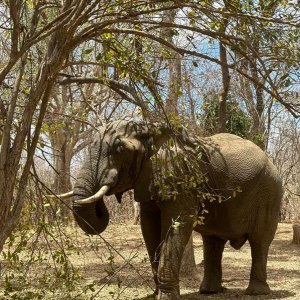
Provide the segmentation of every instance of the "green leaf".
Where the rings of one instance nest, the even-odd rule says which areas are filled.
[[[100,61],[101,60],[103,56],[101,52],[100,52],[96,55],[95,59],[98,61]]]
[[[179,223],[181,222],[175,221],[172,225],[172,227],[176,230],[178,230],[181,224]]]
[[[34,8],[34,4],[32,0],[26,0],[26,3],[28,7],[29,8],[33,10]]]
[[[92,48],[88,48],[84,50],[84,54],[89,54],[95,49]]]
[[[191,17],[195,16],[196,12],[196,11],[192,9],[192,10],[188,12],[188,16]]]

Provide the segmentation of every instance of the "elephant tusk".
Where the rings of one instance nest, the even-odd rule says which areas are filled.
[[[66,193],[55,195],[47,195],[45,196],[51,199],[54,199],[59,198],[63,200],[63,199],[67,199],[73,196],[74,195],[74,191],[71,191]]]
[[[107,193],[110,188],[108,185],[103,185],[97,193],[87,198],[76,200],[75,199],[74,203],[79,204],[86,204],[95,202],[100,199]]]

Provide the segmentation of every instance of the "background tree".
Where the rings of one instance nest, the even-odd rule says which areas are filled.
[[[181,55],[174,51],[170,51],[168,54],[169,57],[167,61],[168,65],[168,86],[164,108],[164,112],[169,120],[178,119],[178,112],[179,98],[182,92],[181,90],[182,84],[182,68]],[[193,244],[193,237],[192,234],[186,246],[184,253],[180,273],[185,276],[192,276],[197,273],[196,267],[194,251]],[[170,28],[163,28],[161,31],[161,35],[171,44],[175,45],[174,38],[174,31]],[[174,23],[176,16],[176,10],[165,11],[162,20],[169,23]]]
[[[46,133],[53,144],[52,148],[60,154],[64,152],[63,145],[73,144],[73,150],[79,145],[84,130],[88,135],[97,114],[97,122],[120,117],[151,120],[165,118],[165,110],[173,109],[169,101],[174,101],[177,114],[191,119],[194,127],[201,122],[200,116],[207,114],[200,107],[213,107],[215,95],[208,99],[207,92],[214,84],[217,96],[222,92],[222,69],[229,73],[231,79],[226,104],[233,103],[233,108],[241,119],[251,116],[250,136],[274,157],[285,180],[285,185],[291,192],[285,196],[287,207],[292,196],[293,203],[297,203],[299,163],[295,153],[299,153],[297,139],[300,125],[294,120],[300,115],[299,80],[299,3],[284,0],[276,1],[144,1],[107,2],[70,0],[58,1],[16,1],[8,0],[0,3],[0,127],[1,131],[0,176],[0,250],[16,226],[24,206],[24,191],[28,191],[29,212],[34,207],[46,211],[52,204],[32,200],[33,196],[43,192],[37,189],[41,184],[37,177],[34,163],[45,149]],[[111,102],[95,97],[98,91],[109,91],[114,94]],[[297,214],[297,209],[287,210],[283,207],[282,218]],[[173,73],[180,82],[170,87],[171,77]],[[33,179],[35,184],[26,189],[29,178]],[[52,121],[57,116],[64,129]],[[226,60],[219,52],[226,49]],[[175,10],[179,18],[171,17]],[[227,123],[231,123],[227,109]],[[166,29],[172,34],[161,34]],[[168,90],[174,94],[167,98]],[[175,87],[181,84],[181,91]],[[180,65],[181,75],[177,75]],[[291,151],[284,145],[290,145]],[[53,130],[57,125],[60,130]],[[92,98],[98,103],[90,102]],[[285,139],[279,137],[285,134]]]
[[[252,118],[248,115],[246,111],[242,110],[238,102],[230,99],[229,102],[227,99],[227,111],[226,115],[227,123],[226,121],[224,132],[235,134],[244,138],[251,139],[250,129],[252,125]],[[216,91],[212,90],[205,97],[203,101],[202,114],[200,120],[200,124],[202,125],[206,135],[216,134],[219,130],[218,124],[220,123],[219,118],[220,118],[219,111],[219,106],[218,95]]]
[[[294,219],[299,221],[300,215],[300,203],[299,199],[300,195],[300,168],[299,170],[300,162],[299,152],[300,146],[300,140],[299,121],[296,121],[288,116],[280,113],[278,117],[273,123],[272,132],[269,137],[269,150],[274,162],[280,173],[283,181],[284,191],[280,216],[281,221]]]

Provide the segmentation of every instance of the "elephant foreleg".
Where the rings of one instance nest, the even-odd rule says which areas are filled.
[[[170,202],[161,204],[162,210],[161,216],[162,218],[162,237],[163,243],[161,248],[158,272],[158,300],[178,300],[180,296],[179,287],[179,275],[181,262],[184,250],[192,232],[192,219],[190,216],[192,212],[186,211],[175,202]]]
[[[159,249],[161,242],[161,220],[160,211],[158,207],[154,203],[150,202],[141,202],[140,207],[141,227],[143,236],[151,264],[153,274],[156,287],[154,294],[157,295],[158,291],[158,285],[157,276],[159,260]]]
[[[203,235],[202,234],[203,242],[204,269],[204,276],[200,288],[200,293],[209,294],[217,293],[222,291],[222,256],[226,240],[220,238],[215,236]]]

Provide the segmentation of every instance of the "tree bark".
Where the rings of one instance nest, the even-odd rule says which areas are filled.
[[[41,120],[44,116],[45,112],[45,108],[47,104],[56,74],[58,73],[58,68],[54,64],[53,73],[47,72],[49,65],[45,65],[41,67],[40,80],[35,88],[30,95],[29,100],[25,107],[20,125],[12,146],[9,150],[9,155],[6,159],[6,163],[0,173],[6,174],[0,180],[1,203],[0,218],[0,250],[1,252],[5,241],[11,233],[15,226],[19,217],[25,200],[24,193],[27,183],[31,164],[32,164],[34,152],[38,140],[38,136],[42,125]],[[30,131],[30,127],[35,110],[40,100],[42,109],[40,109],[39,124],[37,124],[35,128],[34,139],[31,141],[27,141],[28,148],[27,151],[27,158],[24,169],[22,171],[20,181],[16,189],[15,185],[24,143]],[[51,81],[45,76],[46,72],[48,76],[52,76],[53,80]],[[16,191],[16,198],[14,198],[14,191]]]
[[[300,245],[300,224],[294,224],[293,227],[293,243]]]
[[[70,169],[73,147],[68,147],[68,142],[70,146],[70,141],[67,140],[66,134],[62,128],[58,133],[51,135],[51,143],[53,148],[54,162],[54,168],[56,173],[54,178],[54,182],[52,188],[54,192],[58,194],[70,191],[71,187],[70,174]]]
[[[140,203],[136,202],[133,202],[134,214],[133,220],[133,224],[136,225],[140,224]]]
[[[188,242],[184,251],[183,257],[180,270],[180,275],[186,277],[192,277],[196,274],[197,270],[196,265],[194,253],[193,242],[193,236],[191,233],[191,236]]]
[[[182,82],[182,69],[181,56],[177,53],[173,52],[172,59],[169,59],[168,63],[169,73],[168,91],[165,106],[165,111],[168,116],[174,116],[178,115],[178,105],[180,93]],[[192,274],[196,269],[192,234],[186,246],[181,264],[181,274],[184,276]],[[161,30],[161,34],[165,39],[171,43],[173,43],[173,32],[171,28],[165,28]],[[176,10],[171,10],[164,13],[164,19],[172,24],[174,22],[176,15]]]
[[[167,115],[178,115],[178,104],[181,86],[182,82],[181,59],[181,55],[176,52],[169,49],[172,55],[171,59],[168,59],[169,78],[168,85],[168,92],[165,105],[165,111]],[[165,38],[169,42],[173,44],[173,33],[172,28],[162,28],[160,35]],[[170,10],[165,12],[163,17],[164,21],[172,23],[174,22],[176,14],[176,10]]]
[[[165,109],[165,110],[168,115],[171,114],[177,115],[178,113],[178,104],[181,86],[181,57],[178,53],[174,54],[174,59],[169,61],[169,80],[168,95],[166,100]]]
[[[222,90],[220,94],[219,103],[219,112],[218,125],[218,129],[219,133],[226,132],[227,112],[227,102],[229,90],[230,82],[229,68],[227,66],[227,55],[225,46],[220,41],[219,45],[220,49],[220,60],[223,64],[222,66],[221,64],[222,78]]]
[[[218,132],[221,133],[226,132],[227,114],[227,103],[230,85],[230,76],[227,57],[227,51],[225,46],[222,40],[220,40],[219,43],[219,52],[221,64],[222,84],[222,86],[219,98],[219,103],[218,126]],[[228,19],[224,18],[223,20],[222,18],[221,33],[225,34],[228,23]],[[224,2],[226,9],[228,9],[228,5],[227,1]]]

